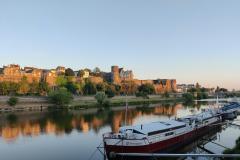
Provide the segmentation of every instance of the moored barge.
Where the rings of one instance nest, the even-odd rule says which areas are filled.
[[[169,150],[180,146],[184,144],[189,143],[193,140],[203,135],[211,129],[217,126],[222,119],[218,111],[214,109],[208,109],[201,113],[196,115],[181,118],[172,120],[161,121],[144,124],[137,125],[133,126],[127,126],[121,127],[118,133],[107,133],[103,135],[103,140],[106,153],[109,158],[110,153],[146,153],[165,152]]]

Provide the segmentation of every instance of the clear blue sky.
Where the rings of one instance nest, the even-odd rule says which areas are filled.
[[[193,83],[198,82],[203,85],[216,87],[218,85],[223,87],[240,89],[240,12],[239,8],[240,4],[239,0],[131,0],[87,0],[83,1],[79,0],[0,0],[0,65],[12,63],[17,63],[23,66],[34,66],[44,68],[54,68],[58,65],[62,65],[76,69],[88,67],[93,68],[97,66],[104,70],[109,71],[111,65],[117,64],[133,70],[136,78],[142,79],[159,78],[176,78],[179,83]]]

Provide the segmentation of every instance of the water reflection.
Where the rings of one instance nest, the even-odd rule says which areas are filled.
[[[91,130],[98,133],[101,128],[109,124],[113,132],[118,132],[119,128],[124,122],[125,115],[125,111],[124,107],[116,109],[100,111],[96,110],[88,111],[51,111],[44,113],[36,113],[32,115],[26,114],[9,114],[1,116],[0,131],[0,135],[4,140],[8,142],[12,142],[16,140],[19,136],[38,136],[41,134],[53,134],[57,135],[70,134],[74,130],[78,130],[76,131],[86,133]],[[127,123],[130,125],[134,124],[137,120],[137,118],[147,116],[161,116],[170,118],[178,115],[178,111],[184,108],[182,104],[161,104],[153,106],[140,106],[128,109]],[[198,109],[192,105],[188,110],[190,113],[192,109]]]
[[[1,159],[8,160],[32,160],[30,159],[40,160],[45,159],[50,160],[54,159],[63,160],[67,159],[71,160],[88,159],[102,141],[102,134],[111,131],[117,132],[121,126],[125,123],[125,107],[115,107],[111,109],[102,111],[101,110],[93,109],[74,111],[59,111],[37,112],[21,112],[13,114],[0,114],[0,141]],[[200,112],[201,109],[213,105],[211,104],[154,104],[156,105],[142,106],[131,106],[128,110],[127,122],[129,125],[145,123],[183,116]],[[230,125],[221,130],[216,131],[209,137],[214,137],[213,141],[229,148],[233,147],[237,138],[239,137],[239,127]],[[198,146],[201,144],[196,141],[191,145],[184,147],[182,151],[178,151],[175,153],[202,153]],[[215,153],[222,153],[223,149],[213,145],[213,143],[209,143],[203,146]],[[102,155],[99,153],[94,156],[94,159],[102,159]],[[216,133],[221,136],[216,138]]]

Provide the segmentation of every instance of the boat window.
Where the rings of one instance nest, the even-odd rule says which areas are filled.
[[[165,136],[169,136],[174,134],[174,132],[168,132],[170,133],[166,133]]]
[[[133,130],[133,133],[139,134],[143,134],[144,136],[144,134],[136,130]]]
[[[171,124],[164,122],[158,122],[165,125],[170,126]]]

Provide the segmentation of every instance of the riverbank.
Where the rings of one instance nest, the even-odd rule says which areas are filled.
[[[13,107],[9,106],[7,102],[10,97],[8,96],[0,96],[0,111],[11,111],[32,110],[45,110],[49,108],[53,108],[55,106],[49,102],[47,98],[47,97],[28,96],[18,97],[19,100],[16,106]],[[129,105],[151,104],[157,103],[180,102],[184,100],[182,98],[172,97],[166,98],[159,95],[151,95],[148,100],[141,97],[131,96],[117,96],[110,99],[110,105],[111,107],[118,106],[122,106],[126,104],[126,99]],[[72,103],[64,107],[71,109],[80,109],[95,108],[99,108],[99,105],[98,105],[96,100],[95,100],[94,96],[74,96]]]
[[[159,95],[153,95],[149,96],[149,99],[141,98],[143,97],[129,96],[117,96],[110,99],[110,105],[111,107],[118,106],[122,106],[126,105],[126,100],[128,104],[128,105],[132,105],[149,104],[159,103],[176,102],[182,102],[183,100],[182,98],[172,97],[166,98]],[[99,108],[99,106],[97,103],[97,102],[94,97],[75,97],[73,103],[68,107],[73,108]]]

